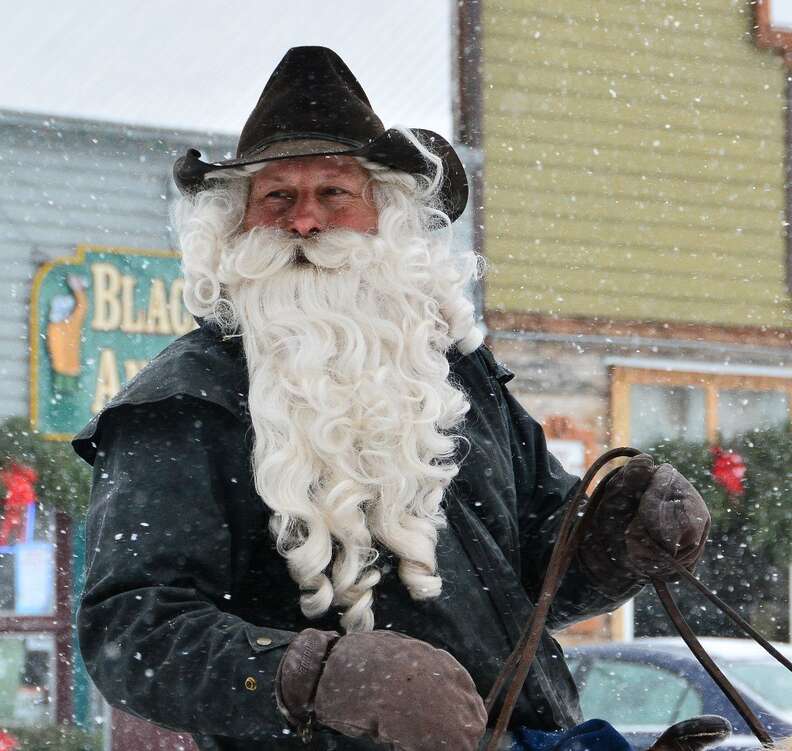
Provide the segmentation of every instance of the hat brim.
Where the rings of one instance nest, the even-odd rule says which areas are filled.
[[[291,138],[281,144],[269,144],[265,149],[247,156],[216,162],[204,162],[198,149],[190,149],[175,162],[173,170],[174,181],[182,194],[193,194],[210,186],[212,182],[206,180],[207,175],[215,172],[281,160],[309,156],[355,156],[401,171],[433,177],[435,168],[400,130],[389,129],[367,144],[359,145],[339,142],[325,136],[312,134],[304,138]],[[443,164],[443,177],[439,196],[442,209],[452,222],[461,216],[467,203],[469,190],[467,178],[462,162],[450,143],[438,134],[425,129],[411,128],[410,130],[423,145],[440,158]]]

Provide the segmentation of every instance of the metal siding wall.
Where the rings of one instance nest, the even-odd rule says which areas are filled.
[[[235,138],[202,134],[176,134],[123,126],[0,112],[0,305],[0,383],[0,419],[10,415],[28,415],[28,320],[31,283],[39,265],[54,258],[73,255],[76,246],[83,243],[135,248],[168,249],[173,245],[169,231],[168,209],[176,190],[171,181],[172,162],[189,146],[196,146],[211,158],[220,158],[234,148]]]
[[[484,4],[484,110],[487,250],[493,269],[486,284],[488,308],[556,315],[784,327],[792,322],[784,280],[784,70],[779,56],[755,48],[751,35],[751,8],[748,2],[713,0],[625,0],[616,4],[569,0],[554,5],[536,0],[500,0]]]

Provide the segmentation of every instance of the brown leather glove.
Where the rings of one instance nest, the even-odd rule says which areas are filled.
[[[276,695],[279,707],[291,724],[303,727],[313,722],[352,737],[365,736],[401,751],[436,751],[443,748],[465,751],[475,751],[486,727],[487,715],[482,701],[467,670],[448,653],[425,642],[386,630],[349,634],[339,638],[338,633],[306,629],[291,643],[280,663],[276,680]]]
[[[670,463],[656,467],[650,455],[640,453],[608,477],[603,488],[594,492],[604,494],[578,555],[595,580],[607,582],[614,588],[624,584],[618,578],[646,581],[653,577],[668,581],[677,580],[678,574],[668,560],[669,555],[692,571],[702,554],[711,522],[705,503],[693,486]]]
[[[721,743],[732,734],[732,726],[727,719],[717,715],[703,715],[676,723],[667,729],[647,751],[700,751],[709,746],[717,743]]]

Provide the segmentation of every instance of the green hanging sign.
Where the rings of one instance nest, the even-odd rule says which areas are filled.
[[[196,323],[184,306],[178,253],[173,251],[142,250],[83,245],[78,247],[75,256],[57,259],[39,268],[33,283],[30,310],[30,416],[32,427],[48,439],[69,441],[116,392],[171,341],[196,327]]]

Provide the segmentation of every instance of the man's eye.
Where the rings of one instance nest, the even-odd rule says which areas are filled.
[[[332,196],[340,195],[344,195],[348,193],[345,189],[337,187],[329,187],[324,189],[324,194]]]
[[[272,191],[266,194],[265,198],[270,198],[287,199],[291,196],[285,191]]]

